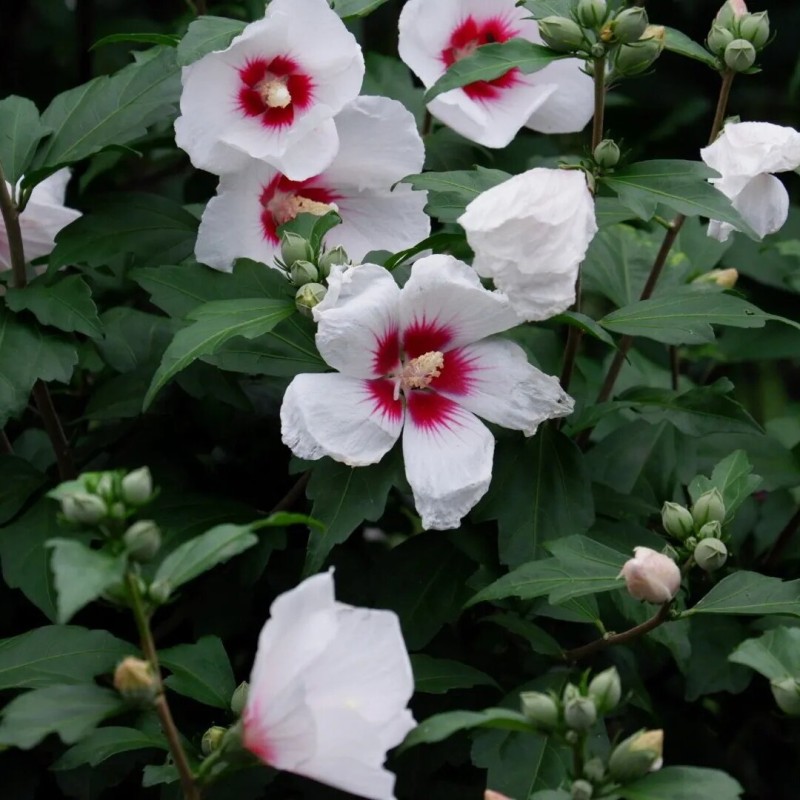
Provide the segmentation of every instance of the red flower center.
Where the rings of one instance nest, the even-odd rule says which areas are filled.
[[[315,181],[320,181],[319,175],[303,181],[293,181],[278,173],[263,189],[259,199],[261,210],[260,219],[264,238],[273,245],[279,244],[280,238],[277,231],[278,227],[293,219],[300,213],[311,213],[321,216],[331,210],[335,210],[335,201],[341,197],[333,191],[319,185],[313,185]]]
[[[243,114],[248,117],[258,117],[263,125],[269,129],[287,127],[293,123],[297,113],[310,107],[313,100],[313,80],[305,74],[293,59],[283,56],[278,56],[272,59],[260,58],[249,59],[239,71],[241,84],[238,93],[238,105]]]

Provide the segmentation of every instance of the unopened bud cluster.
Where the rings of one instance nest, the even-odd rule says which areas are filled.
[[[690,509],[673,502],[665,502],[662,508],[662,524],[666,532],[681,543],[679,549],[685,557],[692,556],[695,563],[705,572],[713,572],[723,567],[729,557],[725,541],[727,537],[722,530],[726,519],[726,510],[723,498],[718,489],[712,488],[699,496]]]
[[[720,65],[735,72],[747,72],[754,66],[758,53],[770,42],[771,34],[768,13],[764,11],[753,13],[748,12],[743,0],[727,0],[715,18],[706,40],[708,50],[720,59]]]

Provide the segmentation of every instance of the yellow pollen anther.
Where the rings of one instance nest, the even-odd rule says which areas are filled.
[[[284,80],[274,78],[261,81],[256,87],[264,102],[270,108],[284,108],[290,105],[293,100]]]
[[[400,384],[403,389],[419,389],[427,387],[432,381],[440,375],[444,364],[444,358],[442,353],[438,351],[430,351],[407,362],[403,368],[400,376]]]

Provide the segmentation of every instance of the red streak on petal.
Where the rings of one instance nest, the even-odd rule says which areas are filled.
[[[374,412],[381,414],[382,417],[387,417],[393,422],[401,421],[403,417],[403,404],[400,398],[394,399],[394,385],[392,381],[383,379],[368,380],[364,382],[372,402]]]
[[[477,356],[469,356],[463,348],[458,348],[444,353],[444,362],[440,375],[431,382],[429,388],[457,395],[468,395],[474,387],[476,382],[476,374],[481,368],[476,364],[479,360]]]
[[[408,359],[412,359],[432,351],[444,351],[449,343],[453,338],[453,333],[447,326],[428,321],[424,316],[421,320],[415,319],[405,330],[403,334],[403,349]]]
[[[317,176],[301,181],[293,181],[278,173],[268,184],[263,187],[259,200],[261,208],[260,217],[264,238],[273,245],[279,244],[280,238],[277,232],[278,227],[293,218],[294,214],[288,214],[285,210],[286,204],[294,197],[298,195],[317,202],[326,203],[335,203],[342,197],[336,192],[318,184],[323,176]]]
[[[373,370],[376,375],[385,376],[399,366],[400,356],[400,348],[399,333],[396,327],[384,332],[380,337],[376,337],[376,345],[373,351]]]
[[[438,393],[427,390],[408,391],[406,398],[408,412],[411,422],[424,431],[436,431],[442,429],[453,430],[459,426],[458,422],[459,408],[458,404]]]
[[[274,749],[271,743],[267,740],[261,727],[258,723],[258,709],[251,704],[248,704],[243,715],[243,733],[242,742],[245,748],[254,754],[263,762],[267,764],[271,764],[274,757]]]

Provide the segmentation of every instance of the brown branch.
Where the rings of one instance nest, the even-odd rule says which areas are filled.
[[[762,565],[765,568],[770,568],[775,566],[788,545],[800,526],[800,507],[798,509],[780,533],[766,556],[763,560]]]
[[[290,509],[301,496],[310,478],[310,470],[302,474],[299,478],[282,498],[276,504],[269,513],[272,514]]]
[[[0,453],[8,455],[14,455],[13,447],[4,430],[0,428]]]

